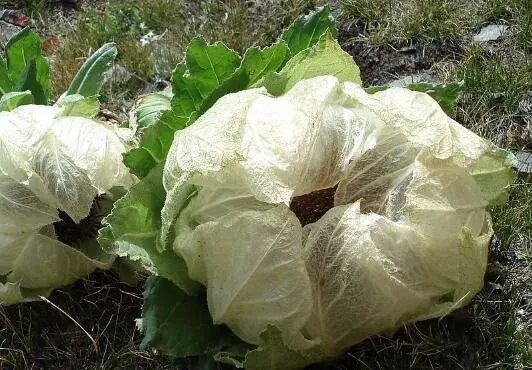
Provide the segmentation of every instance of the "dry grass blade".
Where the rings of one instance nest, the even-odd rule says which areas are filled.
[[[46,302],[59,311],[67,317],[81,329],[93,344],[95,349],[96,353],[99,353],[99,349],[96,341],[95,340],[83,326],[78,322],[70,315],[58,306],[43,296],[39,296],[39,298]]]

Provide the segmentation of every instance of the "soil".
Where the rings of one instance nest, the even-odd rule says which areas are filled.
[[[69,215],[66,212],[59,210],[59,216],[62,220],[54,223],[54,228],[59,241],[71,246],[77,242],[92,238],[96,238],[98,235],[98,231],[101,227],[101,221],[105,215],[101,213],[97,200],[94,200],[88,216],[77,223],[71,219]]]
[[[7,307],[0,306],[0,343],[3,343],[0,353],[0,369],[28,369],[39,370],[62,369],[67,370],[90,369],[160,369],[169,368],[169,360],[162,358],[154,353],[140,350],[141,333],[135,328],[135,319],[141,316],[142,287],[133,287],[122,283],[112,272],[98,272],[70,286],[54,291],[48,299],[67,313],[97,342],[97,352],[91,339],[79,327],[74,321],[46,302],[33,302]]]
[[[421,39],[413,39],[408,41],[382,45],[371,45],[358,41],[359,30],[355,27],[348,29],[340,27],[338,40],[343,49],[353,57],[360,69],[363,83],[368,86],[382,85],[401,76],[406,76],[430,70],[436,64],[445,61],[460,59],[460,46],[458,42],[453,40],[444,40],[440,42],[433,42]]]
[[[336,187],[315,191],[311,193],[300,196],[294,197],[290,205],[290,208],[295,214],[299,220],[302,226],[315,222],[321,218],[328,210],[334,207],[334,196],[336,189]]]

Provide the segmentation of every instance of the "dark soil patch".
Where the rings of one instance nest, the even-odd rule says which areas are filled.
[[[97,200],[94,200],[90,210],[89,215],[78,223],[72,220],[66,212],[59,210],[59,214],[61,221],[54,223],[54,228],[59,241],[71,246],[75,243],[86,240],[90,238],[96,238],[98,235],[98,231],[101,227],[101,221],[105,215],[102,214]]]
[[[343,49],[352,55],[360,69],[363,83],[367,86],[382,85],[401,76],[406,76],[430,69],[437,63],[450,60],[459,60],[461,48],[457,40],[446,40],[439,42],[433,42],[422,39],[414,39],[409,41],[383,45],[371,45],[353,39],[359,33],[355,30],[340,29],[338,39]]]
[[[331,188],[319,190],[305,195],[294,197],[290,205],[290,208],[295,214],[301,223],[302,226],[318,221],[328,210],[334,207],[334,195],[337,188],[336,186]]]
[[[170,369],[170,361],[160,357],[151,352],[139,350],[141,334],[136,328],[134,320],[141,316],[142,288],[125,285],[109,272],[96,272],[87,279],[79,281],[70,287],[54,291],[48,299],[65,311],[89,333],[97,344],[97,350],[89,337],[69,318],[46,302],[35,302],[6,307],[0,306],[0,369],[62,369],[66,370],[93,369]]]

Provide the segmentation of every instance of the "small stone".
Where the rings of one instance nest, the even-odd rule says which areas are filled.
[[[10,38],[21,30],[21,28],[13,24],[0,20],[0,46],[3,50],[5,48],[6,44]]]
[[[120,65],[118,64],[113,65],[109,70],[104,73],[104,82],[108,82],[111,81],[114,83],[124,83],[128,82],[131,78],[131,73],[126,69]]]
[[[517,171],[525,173],[532,173],[532,153],[525,152],[521,151],[520,151],[515,154],[517,158],[518,162],[517,167]]]
[[[507,31],[508,27],[507,25],[500,25],[492,24],[482,28],[479,33],[473,36],[473,41],[478,42],[485,42],[494,41],[498,39],[503,36],[506,31]]]
[[[395,80],[390,81],[390,82],[386,84],[392,87],[403,87],[407,85],[412,84],[423,82],[436,83],[435,78],[431,75],[427,73],[419,73],[414,75],[404,76],[399,78]]]
[[[520,101],[519,104],[519,110],[523,113],[532,113],[532,91],[530,91],[527,95],[527,97]]]

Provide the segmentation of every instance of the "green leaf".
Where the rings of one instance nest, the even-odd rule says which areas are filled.
[[[268,47],[261,49],[252,47],[246,50],[243,59],[243,61],[239,69],[242,73],[244,75],[246,84],[241,90],[252,85],[270,72],[279,70],[282,66],[288,55],[289,51],[287,44],[284,42],[280,42]]]
[[[205,295],[189,296],[171,282],[163,278],[153,276],[147,279],[143,312],[142,328],[144,335],[140,348],[155,347],[164,354],[179,357],[198,356],[217,353],[227,347],[231,347],[236,343],[240,342],[228,328],[222,325],[214,325],[210,316]]]
[[[5,59],[4,58],[0,58],[0,96],[5,94],[9,92],[13,89],[13,85],[8,73],[7,64]]]
[[[245,358],[244,368],[248,370],[274,370],[281,369],[285,370],[298,369],[302,369],[306,366],[316,362],[323,358],[317,354],[310,351],[304,355],[289,348],[284,344],[280,330],[273,326],[269,326],[268,329],[261,334],[261,338],[264,342],[256,349],[248,352]]]
[[[426,82],[422,82],[420,83],[410,84],[405,86],[404,88],[414,91],[422,92],[426,93],[433,98],[437,102],[447,115],[451,116],[454,115],[458,98],[464,84],[460,82],[456,82],[445,84],[434,84]],[[372,94],[389,89],[391,86],[382,85],[377,86],[366,87],[365,90],[368,94]]]
[[[174,129],[168,122],[173,123],[177,121],[173,111],[165,111],[157,122],[145,128],[142,135],[139,147],[132,149],[123,155],[125,165],[129,168],[131,172],[141,179],[145,176],[159,163],[165,159],[174,137],[174,132],[178,129]],[[180,129],[185,128],[185,123],[183,125]]]
[[[516,165],[516,157],[511,153],[502,149],[496,148],[485,154],[479,158],[474,167],[469,169],[469,173],[473,176],[483,195],[490,205],[497,205],[504,204],[508,197],[509,186],[514,182],[516,175],[512,168]]]
[[[371,86],[364,89],[366,93],[371,94],[386,90],[391,87],[384,85],[378,85],[374,86]]]
[[[265,86],[270,93],[276,96],[281,95],[289,90],[298,82],[302,80],[324,75],[332,75],[337,77],[341,82],[348,81],[361,84],[360,71],[358,67],[351,56],[343,50],[330,32],[326,30],[326,33],[321,37],[316,45],[302,51],[288,61],[288,62],[279,73],[271,73],[262,81],[255,86]]]
[[[203,113],[209,109],[217,100],[225,95],[247,89],[269,74],[277,71],[282,68],[289,53],[288,46],[282,41],[269,47],[262,49],[253,47],[246,50],[240,66],[235,73],[214,91],[204,103],[198,113]]]
[[[45,58],[41,56],[40,41],[39,36],[28,28],[25,28],[12,37],[5,46],[6,54],[8,75],[10,80],[17,85],[16,89],[20,91],[28,89],[34,94],[35,104],[47,104],[51,91],[49,75],[49,65]]]
[[[32,59],[25,67],[15,88],[16,91],[21,91],[30,90],[33,96],[35,104],[46,105],[48,104],[48,98],[49,92],[46,91],[42,81],[48,79],[48,66],[43,64],[47,62],[42,59]]]
[[[10,38],[6,45],[5,50],[7,59],[7,63],[9,75],[12,81],[18,81],[24,69],[30,61],[42,56],[40,46],[40,40],[39,36],[28,28],[25,28]]]
[[[233,73],[240,64],[240,57],[221,43],[217,43],[213,45],[207,45],[206,41],[202,38],[195,38],[190,43],[187,49],[186,62],[188,73],[187,75],[174,75],[173,86],[173,90],[175,97],[179,98],[179,106],[183,106],[184,102],[191,104],[197,109],[201,106],[203,100],[207,98],[209,94]]]
[[[144,95],[137,99],[130,115],[131,116],[131,120],[130,124],[135,124],[142,128],[149,126],[157,122],[164,111],[171,109],[171,100],[173,96],[172,91],[164,91],[145,95]]]
[[[5,284],[0,283],[0,305],[8,306],[9,305],[18,303],[23,302],[24,298],[21,292],[20,285],[21,284],[8,282]]]
[[[9,92],[3,95],[0,99],[0,111],[10,111],[22,105],[33,104],[34,102],[33,96],[30,91],[23,91],[21,92]]]
[[[188,44],[185,61],[178,64],[173,74],[172,83],[173,97],[171,103],[171,111],[165,111],[158,122],[146,128],[143,134],[139,148],[133,149],[124,155],[124,162],[134,174],[141,178],[147,174],[156,164],[165,159],[173,139],[174,132],[187,126],[191,115],[202,107],[204,100],[208,98],[211,93],[233,74],[240,64],[240,56],[219,42],[209,46],[203,38],[195,38]]]
[[[107,43],[95,52],[85,61],[74,78],[66,93],[68,95],[78,94],[87,97],[98,95],[103,84],[104,80],[104,75],[115,59],[117,55],[117,49],[114,43]]]
[[[301,17],[297,20],[282,34],[281,39],[287,43],[292,56],[316,44],[320,38],[328,30],[335,39],[338,33],[328,4],[311,13]]]
[[[73,95],[68,95],[60,98],[56,105],[57,106],[64,109],[59,117],[72,116],[77,116],[91,118],[95,117],[98,113],[100,108],[99,101],[97,96],[87,97],[77,94]]]
[[[436,100],[445,113],[450,116],[454,115],[457,102],[459,95],[462,90],[463,83],[458,83],[440,84],[438,85],[430,83],[422,82],[424,83],[409,84],[404,87],[410,90],[424,92],[431,96],[435,100]]]
[[[170,249],[160,253],[156,248],[156,240],[161,224],[161,210],[164,204],[165,192],[162,182],[162,172],[165,162],[161,162],[144,178],[130,189],[126,195],[115,202],[112,212],[101,222],[106,226],[100,230],[98,241],[106,252],[140,262],[148,271],[164,277],[171,281],[189,294],[197,294],[200,285],[190,279],[183,259]]]

